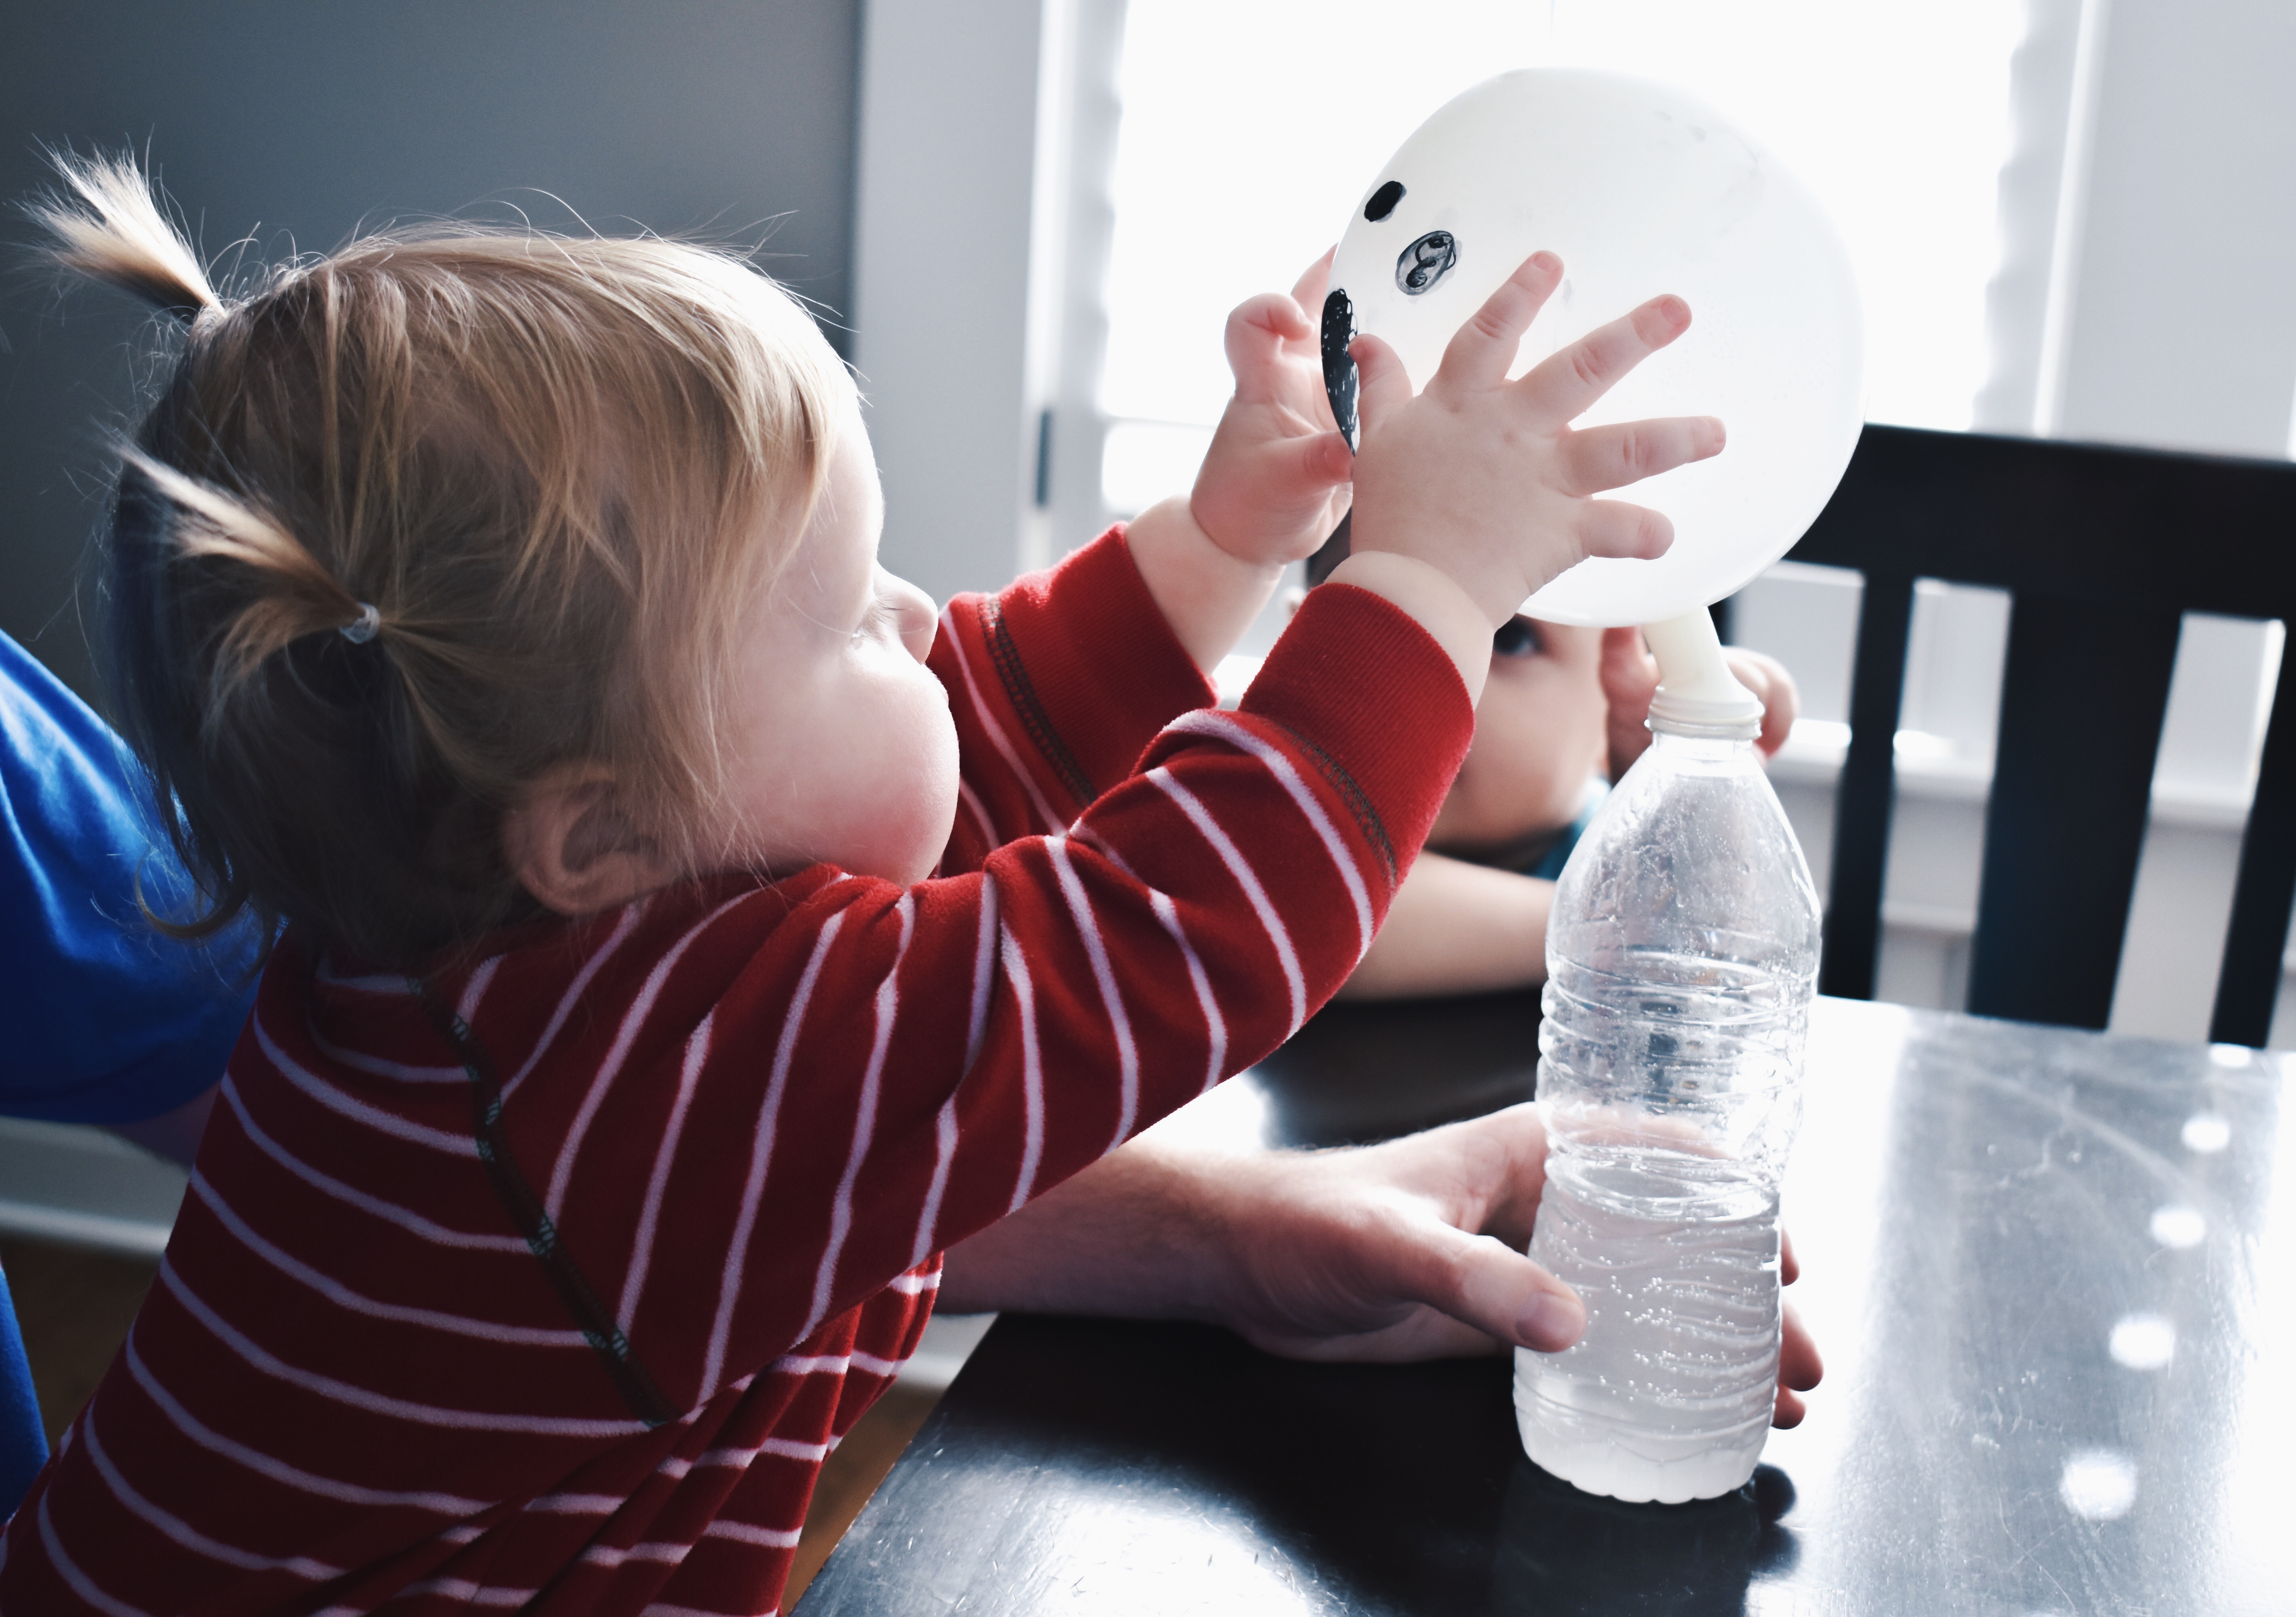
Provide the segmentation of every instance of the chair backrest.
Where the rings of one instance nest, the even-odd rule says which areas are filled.
[[[1821,990],[1833,995],[1872,997],[1893,791],[1895,747],[1915,580],[1923,577],[2005,588],[2013,599],[1995,770],[1988,807],[1968,1009],[1981,1014],[2102,1029],[2110,1012],[2183,612],[2296,621],[2296,464],[1868,425],[1838,492],[1790,559],[1857,569],[1865,577],[1852,686],[1850,747],[1839,789]],[[2283,659],[2241,858],[2210,1038],[2261,1046],[2269,1033],[2296,874],[2296,649]]]

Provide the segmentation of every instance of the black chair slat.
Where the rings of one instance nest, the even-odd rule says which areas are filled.
[[[2296,902],[2296,647],[2284,652],[2251,809],[2244,834],[2210,1034],[2212,1041],[2261,1046],[2267,1042],[2278,996],[2292,902]]]
[[[1901,701],[1914,596],[1912,577],[1877,570],[1867,575],[1862,593],[1852,689],[1851,740],[1838,790],[1820,992],[1845,998],[1872,999],[1875,980],[1894,780],[1894,738]]]
[[[1837,494],[1792,553],[1792,559],[1859,568],[1879,564],[1932,577],[2104,604],[2148,605],[2170,597],[2182,610],[2276,617],[2296,599],[2296,465],[2096,445],[1868,425]]]
[[[1968,1008],[1972,1013],[2097,1029],[2106,1026],[2148,814],[2152,778],[2181,625],[2175,609],[2114,609],[2029,592],[2013,605],[1993,786],[1988,800]]]
[[[2109,1017],[2181,612],[2296,621],[2296,466],[2284,462],[1868,425],[1839,490],[1789,559],[1857,569],[1867,578],[1851,701],[1853,738],[1840,790],[1823,986],[1827,992],[1870,995],[1878,943],[1905,643],[1873,620],[1878,604],[1925,576],[2007,590],[2015,600],[1996,772],[1990,795],[1970,1009],[2097,1027]],[[2211,1036],[2259,1044],[2268,1035],[2296,876],[2296,654],[2284,660],[2241,866]]]

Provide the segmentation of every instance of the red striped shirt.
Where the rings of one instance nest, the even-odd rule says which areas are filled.
[[[913,889],[819,866],[776,885],[723,877],[660,893],[616,913],[504,934],[479,963],[422,984],[336,968],[291,940],[268,969],[155,1286],[112,1368],[0,1541],[0,1608],[11,1613],[767,1613],[775,1607],[820,1461],[912,1352],[939,1279],[939,1255],[1286,1038],[1353,968],[1464,753],[1472,718],[1451,665],[1416,625],[1374,596],[1338,586],[1316,592],[1237,715],[1218,715],[1112,533],[1047,574],[948,608],[932,657],[958,719],[965,786],[944,874]]]

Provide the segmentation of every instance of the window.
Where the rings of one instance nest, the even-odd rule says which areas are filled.
[[[2009,146],[2009,67],[2023,14],[2014,0],[1933,0],[1919,8],[1861,0],[1463,0],[1409,8],[1360,0],[1155,0],[1129,7],[1120,80],[1124,112],[1113,179],[1115,225],[1108,290],[1109,336],[1100,400],[1109,423],[1103,488],[1110,508],[1125,512],[1186,483],[1229,388],[1219,337],[1226,311],[1254,291],[1285,287],[1342,229],[1363,186],[1411,129],[1452,94],[1508,67],[1546,65],[1598,67],[1670,79],[1705,97],[1774,151],[1821,198],[1847,242],[1867,305],[1869,416],[1880,420],[1962,429],[1986,372],[1985,289],[1996,264],[1996,183]]]

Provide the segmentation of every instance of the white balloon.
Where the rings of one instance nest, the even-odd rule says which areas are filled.
[[[1824,507],[1846,466],[1862,426],[1862,327],[1853,273],[1833,227],[1810,194],[1768,154],[1709,107],[1674,87],[1606,73],[1535,69],[1499,75],[1447,102],[1409,137],[1367,190],[1338,249],[1330,284],[1351,303],[1355,326],[1393,345],[1417,388],[1431,377],[1453,333],[1530,254],[1544,248],[1563,260],[1565,278],[1526,335],[1516,373],[1656,294],[1675,292],[1692,306],[1692,329],[1614,388],[1578,425],[1685,413],[1719,416],[1729,436],[1720,456],[1653,478],[1612,495],[1666,512],[1677,531],[1669,553],[1653,561],[1589,559],[1547,584],[1522,608],[1532,617],[1591,625],[1644,624],[1695,609],[1736,591],[1792,547]]]

